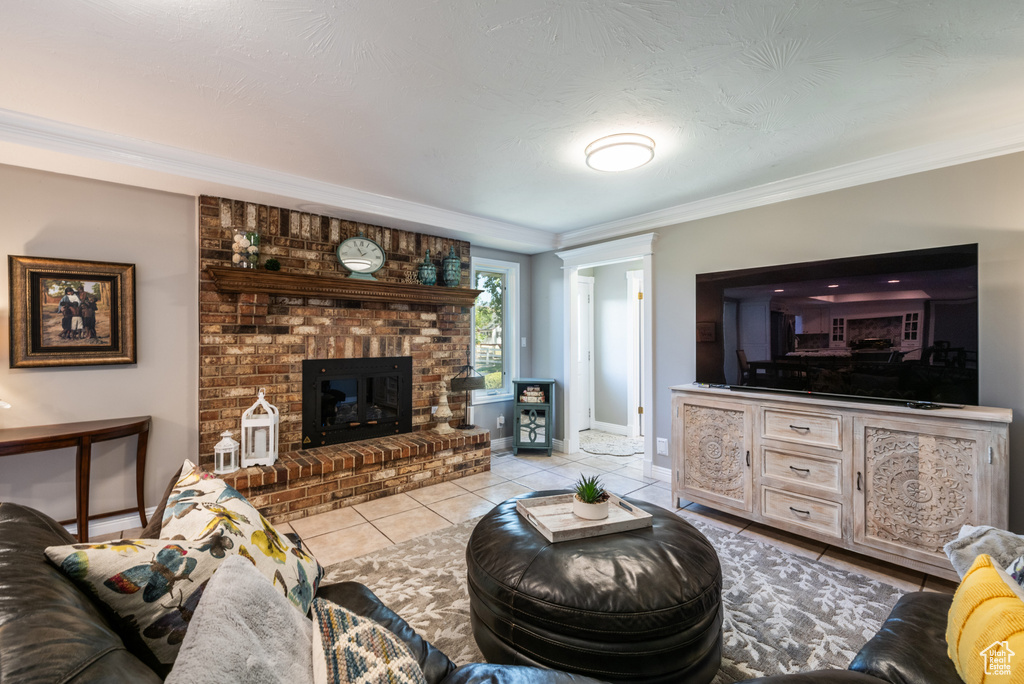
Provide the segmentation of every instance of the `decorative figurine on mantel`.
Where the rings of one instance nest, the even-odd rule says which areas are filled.
[[[438,407],[434,414],[434,418],[437,423],[435,431],[441,434],[446,434],[456,431],[448,424],[453,415],[448,404],[447,398],[448,392],[446,383],[443,379],[440,383],[440,387]]]
[[[428,247],[423,261],[418,265],[417,272],[419,282],[424,285],[432,286],[436,284],[436,268],[430,257],[430,250]]]
[[[457,287],[461,281],[461,261],[455,250],[454,246],[450,246],[449,254],[442,259],[442,276],[444,285],[448,287]]]

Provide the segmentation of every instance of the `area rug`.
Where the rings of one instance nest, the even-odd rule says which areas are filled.
[[[819,669],[845,669],[864,643],[875,634],[902,592],[893,586],[782,551],[777,548],[698,521],[694,524],[716,547],[723,569],[724,633],[722,667],[712,684],[726,684],[754,677]],[[466,578],[465,547],[475,524],[473,520],[329,567],[324,583],[352,580],[364,583],[420,633],[458,664],[484,661],[471,634]]]
[[[592,429],[580,431],[580,450],[596,455],[629,456],[636,454],[642,454],[644,450],[643,438],[632,438]]]

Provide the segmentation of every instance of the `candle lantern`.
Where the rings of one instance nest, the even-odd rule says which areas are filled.
[[[241,467],[247,467],[257,465],[272,465],[277,461],[278,443],[279,413],[277,408],[265,400],[265,390],[260,388],[256,403],[244,412],[241,419],[242,432],[241,453]]]
[[[215,459],[214,466],[214,474],[227,474],[235,471],[239,469],[239,443],[233,439],[231,431],[224,431],[221,435],[223,439],[215,445],[214,452]]]

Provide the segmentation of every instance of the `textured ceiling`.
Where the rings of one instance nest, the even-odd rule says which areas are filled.
[[[0,13],[0,111],[161,145],[354,191],[551,233],[571,232],[884,155],[1019,125],[1024,119],[1024,4],[1018,0],[621,0],[345,0],[4,0]],[[641,132],[657,140],[656,160],[639,170],[604,175],[586,167],[581,150],[596,137],[619,131]]]

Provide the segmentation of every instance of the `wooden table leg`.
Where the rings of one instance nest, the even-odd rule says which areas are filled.
[[[87,436],[80,438],[76,460],[77,498],[77,509],[76,514],[78,530],[78,538],[80,543],[88,543],[89,533],[89,488],[91,465],[91,439]]]
[[[145,528],[147,524],[147,518],[145,510],[144,496],[145,494],[144,488],[146,457],[148,442],[149,430],[147,429],[138,434],[137,454],[136,465],[136,482],[138,510],[142,527]]]

